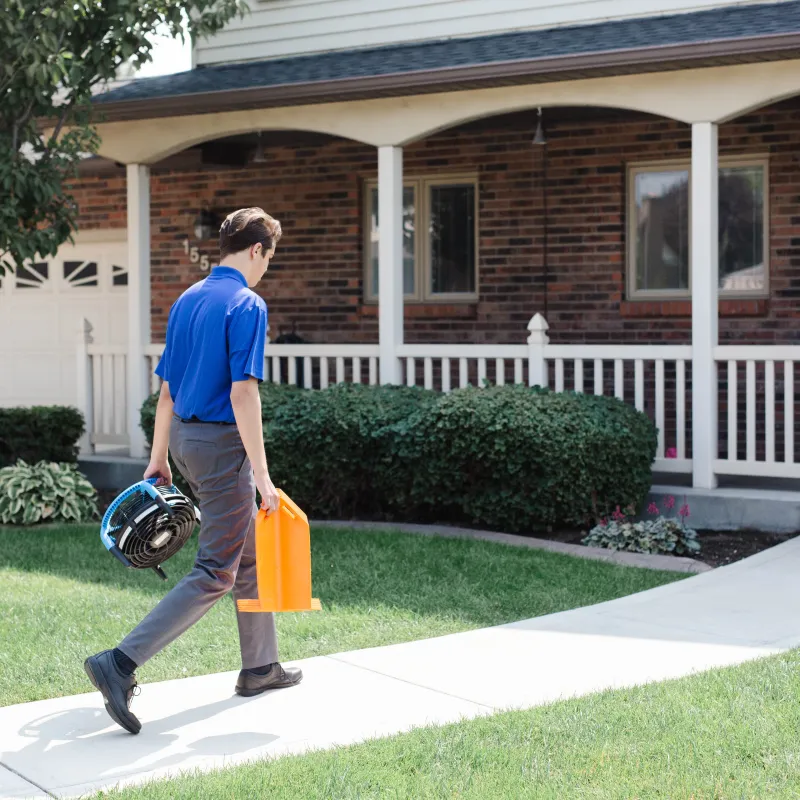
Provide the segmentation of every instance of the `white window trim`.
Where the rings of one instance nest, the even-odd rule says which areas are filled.
[[[691,192],[691,159],[632,162],[627,166],[627,187],[626,210],[627,215],[626,278],[626,298],[630,301],[686,300],[692,298],[692,276],[691,247],[689,251],[689,287],[685,290],[642,290],[636,288],[636,225],[635,202],[635,180],[637,175],[644,172],[687,170],[689,175],[688,192],[688,225],[687,234],[691,243],[692,225]],[[764,196],[763,201],[764,229],[763,260],[765,272],[764,290],[759,291],[720,290],[719,297],[738,299],[761,299],[769,297],[770,285],[770,179],[769,155],[754,155],[749,156],[727,156],[719,158],[719,167],[762,167],[764,171]]]
[[[434,177],[414,176],[404,176],[404,189],[413,187],[415,191],[415,276],[415,291],[404,295],[405,301],[412,303],[442,303],[451,304],[476,302],[479,297],[479,186],[477,174],[472,173],[441,174]],[[463,185],[468,184],[474,187],[475,206],[474,211],[474,277],[475,291],[470,293],[432,293],[431,288],[432,279],[430,251],[430,237],[426,234],[430,227],[430,188],[438,186]],[[364,242],[364,298],[366,304],[377,304],[378,296],[372,293],[371,256],[371,212],[370,193],[378,187],[377,180],[366,180],[364,186],[363,238]]]

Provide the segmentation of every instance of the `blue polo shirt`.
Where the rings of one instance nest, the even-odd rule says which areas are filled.
[[[187,419],[193,417],[206,422],[235,422],[230,396],[232,384],[252,377],[264,381],[264,354],[267,326],[267,308],[263,299],[249,289],[245,277],[237,270],[222,265],[213,269],[208,277],[186,290],[170,309],[165,349],[155,373],[168,382],[176,416]]]

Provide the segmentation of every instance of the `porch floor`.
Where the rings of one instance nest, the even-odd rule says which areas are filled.
[[[605,690],[677,678],[700,671],[741,663],[800,645],[795,609],[800,603],[800,538],[732,565],[611,602],[502,626],[414,642],[303,660],[304,682],[295,688],[245,700],[234,695],[235,672],[146,685],[134,708],[144,723],[142,732],[133,738],[111,722],[97,693],[0,708],[0,798],[68,796],[193,770],[208,770],[256,759],[337,746],[402,732],[416,726],[448,723],[514,708],[526,708]],[[505,666],[504,681],[474,681],[474,667],[488,653]]]

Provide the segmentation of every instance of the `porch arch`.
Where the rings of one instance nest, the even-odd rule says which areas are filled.
[[[102,139],[98,155],[120,163],[151,165],[197,145],[215,140],[262,131],[293,131],[326,135],[372,145],[364,135],[363,124],[357,115],[348,115],[347,110],[333,107],[352,104],[332,104],[327,106],[289,107],[150,119],[100,124],[98,128]]]
[[[396,141],[382,143],[404,145],[423,139],[440,131],[483,118],[541,107],[601,107],[640,112],[689,124],[704,122],[722,123],[753,110],[795,95],[800,91],[800,60],[616,76],[573,81],[556,82],[415,97],[409,100],[401,118],[396,118],[393,128]]]
[[[473,120],[541,107],[571,106],[604,107],[645,113],[686,123],[707,122],[720,123],[797,93],[800,82],[800,60],[785,61],[574,80],[320,104],[289,106],[107,123],[100,125],[101,155],[124,164],[151,164],[205,141],[261,130],[296,130],[325,134],[374,146],[403,146]]]

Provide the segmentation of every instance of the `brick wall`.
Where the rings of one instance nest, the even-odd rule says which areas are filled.
[[[183,289],[204,275],[185,255],[183,242],[199,209],[205,205],[220,210],[259,204],[282,220],[284,236],[262,291],[270,307],[272,336],[295,323],[301,335],[318,342],[368,342],[377,340],[376,309],[362,302],[363,252],[363,181],[376,176],[376,150],[344,140],[316,146],[277,147],[267,150],[269,163],[242,168],[201,166],[153,170],[152,197],[153,338],[163,338],[169,306]],[[548,316],[553,340],[607,342],[689,341],[691,328],[689,302],[642,303],[625,301],[625,187],[627,162],[689,157],[690,128],[675,122],[626,115],[553,112],[548,122],[549,287]],[[528,318],[543,309],[542,152],[530,144],[535,120],[528,114],[490,120],[448,131],[405,149],[405,171],[409,176],[470,172],[479,174],[480,301],[469,304],[406,306],[406,339],[411,342],[523,342]],[[800,218],[800,102],[792,100],[727,124],[720,128],[720,153],[770,155],[771,260],[769,301],[722,302],[721,338],[744,342],[794,342],[800,284],[800,239],[792,227]],[[82,178],[76,185],[83,228],[125,227],[124,173]],[[215,258],[215,242],[201,243],[201,251]]]

